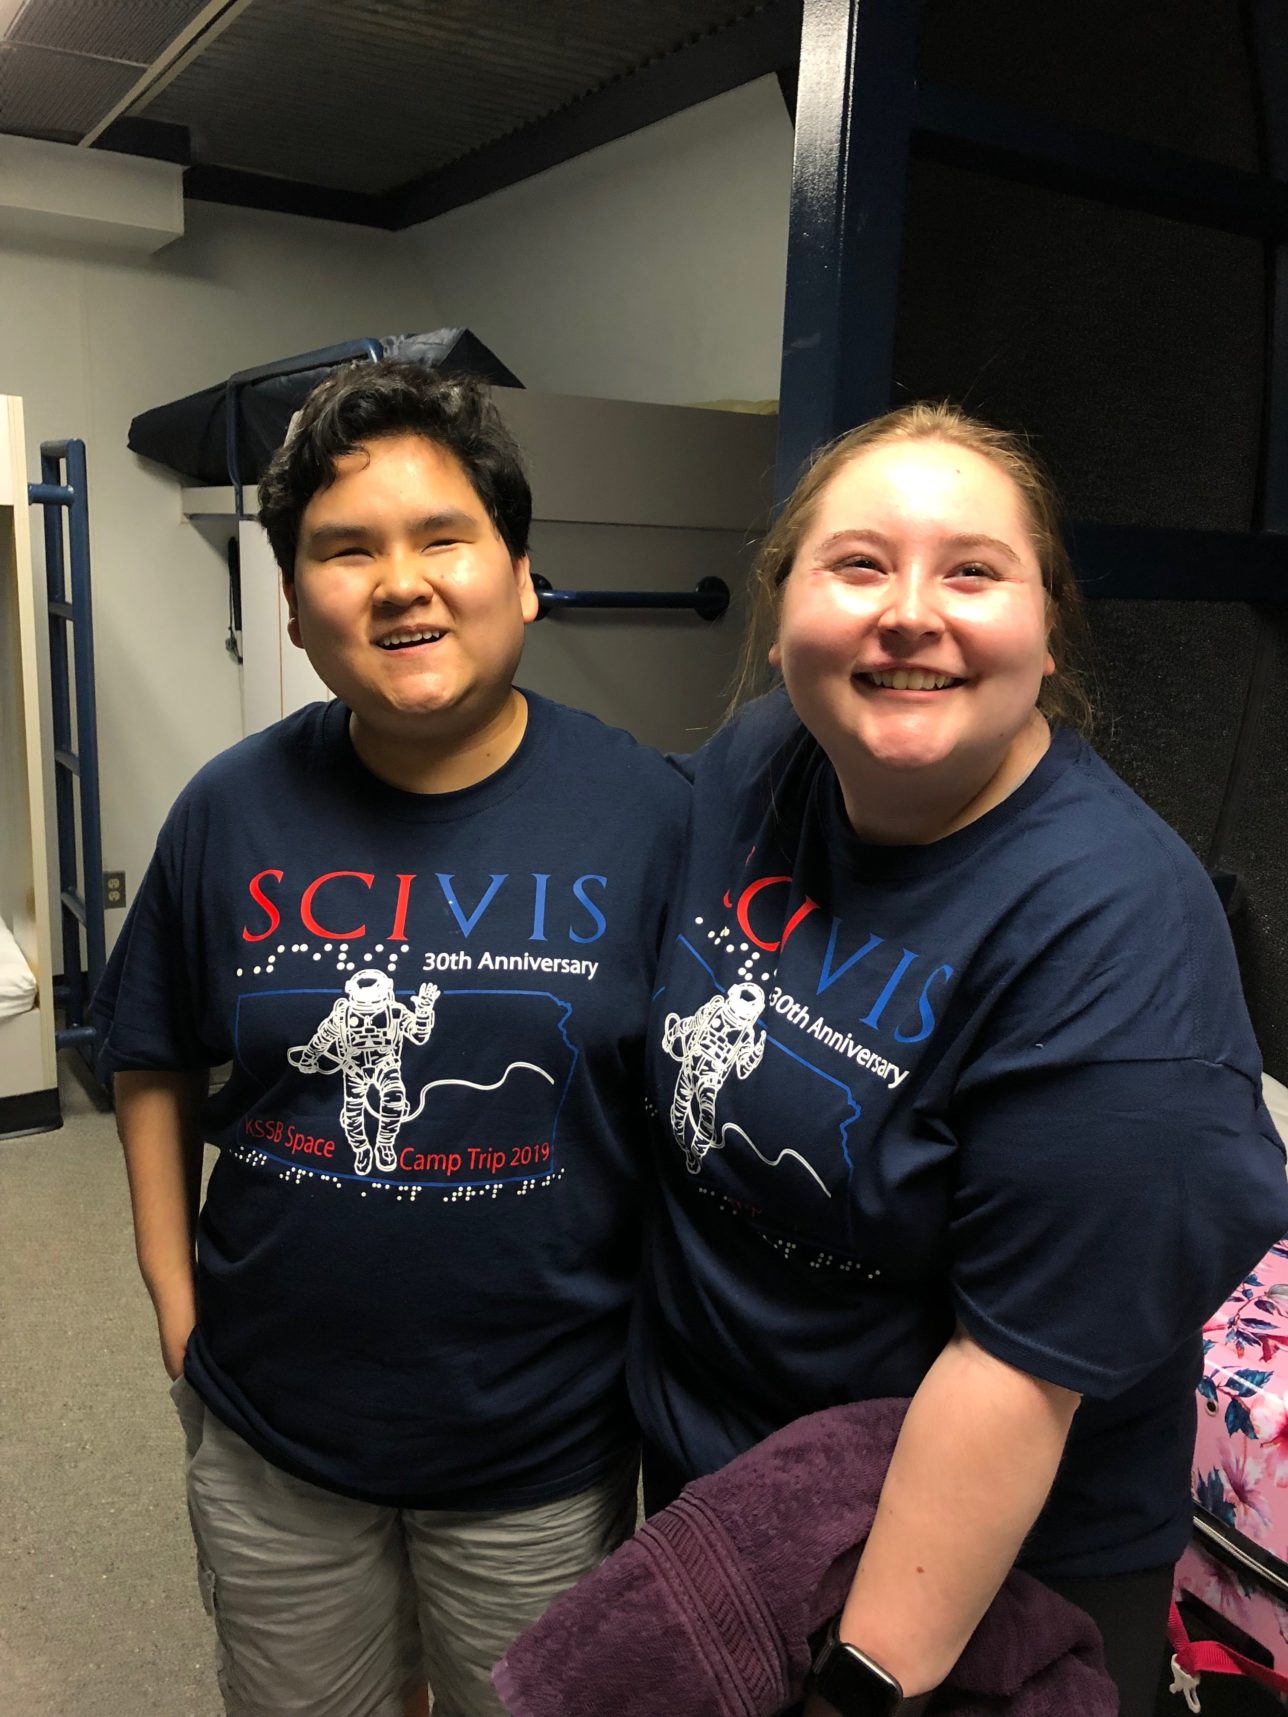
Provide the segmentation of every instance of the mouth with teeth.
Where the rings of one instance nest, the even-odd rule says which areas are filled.
[[[402,632],[377,641],[378,648],[388,652],[403,650],[417,646],[437,643],[445,634],[439,630],[421,629],[413,632]]]
[[[937,692],[955,688],[965,683],[962,679],[945,674],[937,674],[918,669],[900,669],[857,673],[854,677],[861,684],[885,690],[921,692]]]

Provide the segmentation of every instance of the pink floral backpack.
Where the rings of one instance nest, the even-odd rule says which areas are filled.
[[[1183,1695],[1190,1711],[1199,1712],[1199,1678],[1202,1673],[1241,1674],[1280,1694],[1288,1694],[1288,1238],[1278,1243],[1207,1324],[1204,1331],[1204,1373],[1198,1387],[1198,1424],[1193,1474],[1195,1537],[1178,1565],[1170,1633],[1174,1652],[1172,1692]],[[1267,1076],[1264,1095],[1281,1136],[1288,1140],[1288,1089]],[[1191,1630],[1213,1637],[1190,1639]]]

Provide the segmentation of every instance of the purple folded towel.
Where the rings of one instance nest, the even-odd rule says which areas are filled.
[[[809,1636],[842,1607],[868,1531],[907,1402],[887,1400],[836,1407],[794,1422],[713,1475],[695,1482],[518,1639],[493,1672],[494,1683],[511,1717],[771,1717],[800,1698],[810,1661]],[[1017,1571],[1009,1576],[935,1702],[935,1717],[1117,1717],[1117,1693],[1105,1671],[1099,1634],[1088,1616],[1037,1581]]]

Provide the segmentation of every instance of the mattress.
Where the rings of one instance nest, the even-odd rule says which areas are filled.
[[[1262,1084],[1264,1101],[1283,1142],[1288,1146],[1288,1088],[1268,1074],[1264,1074]]]
[[[6,1019],[23,1013],[35,1006],[37,995],[37,982],[9,927],[0,919],[0,1019]]]
[[[166,467],[187,480],[204,485],[222,485],[231,481],[227,447],[227,380],[138,414],[131,423],[127,442],[131,450]],[[361,341],[318,354],[320,364],[286,375],[270,376],[247,382],[238,389],[237,439],[239,476],[242,484],[256,484],[273,452],[282,444],[290,419],[312,389],[330,369],[361,354]],[[449,328],[421,334],[374,337],[382,355],[420,363],[443,373],[471,375],[494,385],[522,387],[520,380],[466,328]]]

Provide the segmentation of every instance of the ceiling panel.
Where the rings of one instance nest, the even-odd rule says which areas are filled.
[[[0,45],[0,131],[44,137],[60,141],[78,141],[130,89],[139,76],[137,67],[108,60],[91,59],[3,41]]]
[[[354,191],[381,192],[413,179],[558,108],[731,19],[760,8],[728,0],[544,0],[383,0],[379,6],[354,6],[350,0],[256,0],[171,83],[134,111],[191,128],[194,160]]]
[[[130,62],[138,66],[149,66],[203,8],[207,0],[27,0],[7,36],[10,41]]]

